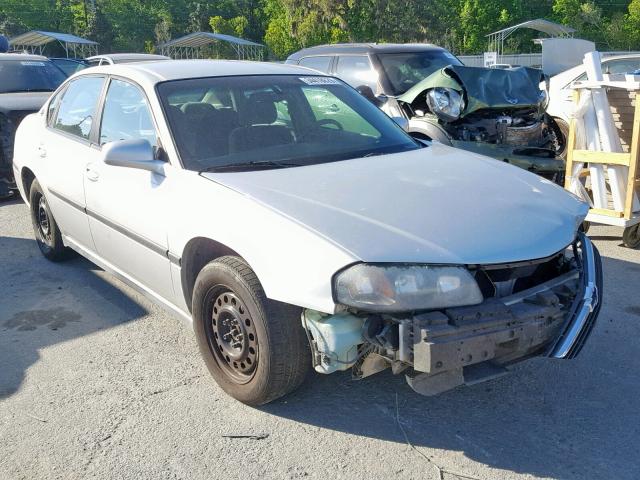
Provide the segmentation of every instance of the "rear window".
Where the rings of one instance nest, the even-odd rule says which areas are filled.
[[[66,79],[66,75],[57,67],[47,60],[0,60],[0,93],[53,91]]]

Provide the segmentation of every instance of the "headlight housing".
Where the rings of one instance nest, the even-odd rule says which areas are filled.
[[[459,118],[464,107],[464,101],[461,94],[454,89],[442,87],[437,87],[428,91],[426,95],[426,101],[429,108],[434,114],[443,120],[448,121],[454,121]]]
[[[476,281],[465,267],[450,266],[358,264],[336,274],[334,287],[337,303],[366,311],[385,312],[397,312],[432,309],[479,304],[484,300]]]

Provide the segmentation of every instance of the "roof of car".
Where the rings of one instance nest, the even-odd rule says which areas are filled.
[[[0,53],[0,60],[5,60],[28,61],[44,61],[48,60],[46,57],[38,55],[27,54],[17,53]]]
[[[565,84],[570,81],[573,81],[574,77],[582,74],[586,70],[584,64],[581,63],[577,65],[559,73],[551,77],[550,81],[555,85]],[[624,55],[618,55],[602,57],[600,62],[606,63],[611,61],[629,59],[640,59],[640,54],[626,54]]]
[[[83,70],[75,75],[82,75],[100,73],[118,75],[129,78],[139,83],[151,86],[164,81],[193,78],[233,76],[268,75],[307,75],[311,74],[316,76],[325,75],[302,67],[275,63],[231,60],[191,60],[156,61],[136,63],[126,63],[93,67]]]
[[[106,58],[112,59],[113,61],[122,60],[146,59],[153,60],[166,60],[171,58],[162,55],[139,53],[116,53],[114,54],[104,54],[92,56],[87,58],[87,60]]]
[[[340,43],[336,44],[321,45],[303,49],[290,55],[288,59],[293,60],[312,55],[333,54],[343,53],[344,54],[387,53],[397,53],[422,51],[445,50],[432,44],[418,43],[401,44],[387,43],[382,44],[374,43]]]

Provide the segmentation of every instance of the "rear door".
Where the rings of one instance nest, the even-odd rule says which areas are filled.
[[[378,90],[378,77],[367,55],[340,55],[337,59],[335,75],[355,88],[362,86],[369,86],[375,94]]]
[[[167,229],[169,224],[167,214],[172,181],[168,178],[145,170],[108,165],[99,158],[88,167],[90,174],[85,177],[85,184],[89,222],[99,256],[118,269],[166,299],[173,299],[173,292],[168,255]],[[99,129],[99,150],[108,143],[127,139],[145,139],[158,151],[158,137],[156,125],[146,95],[140,87],[127,80],[113,77],[110,81],[106,92]]]
[[[315,56],[305,57],[300,60],[298,64],[301,66],[314,69],[324,73],[329,73],[331,69],[331,65],[333,58],[332,56],[323,55],[321,56]]]
[[[90,250],[94,248],[85,211],[84,177],[87,165],[98,158],[99,153],[92,145],[92,135],[96,127],[95,122],[97,106],[102,92],[105,80],[103,76],[82,76],[72,81],[51,102],[48,114],[48,125],[43,134],[33,142],[38,142],[37,148],[42,160],[43,171],[38,172],[43,184],[48,191],[47,200],[63,234],[79,246]]]

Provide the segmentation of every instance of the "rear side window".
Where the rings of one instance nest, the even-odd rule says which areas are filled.
[[[299,61],[299,65],[305,67],[314,69],[320,71],[324,73],[329,73],[330,64],[332,59],[332,56],[314,56],[312,57],[307,57],[303,58]]]
[[[62,96],[53,128],[76,136],[85,139],[89,139],[90,134],[94,119],[98,100],[100,96],[104,80],[102,77],[94,77],[93,76],[79,78],[70,82]]]
[[[48,105],[47,114],[47,126],[53,126],[54,118],[60,99],[64,94],[64,89],[55,95],[53,97],[50,101]]]
[[[146,97],[138,87],[125,81],[114,79],[110,83],[105,100],[100,132],[100,144],[121,140],[134,139],[145,139],[154,147],[157,143],[157,136]]]
[[[373,70],[368,56],[339,56],[338,61],[336,75],[347,83],[356,88],[363,85],[369,86],[375,92],[377,89],[377,73]]]

